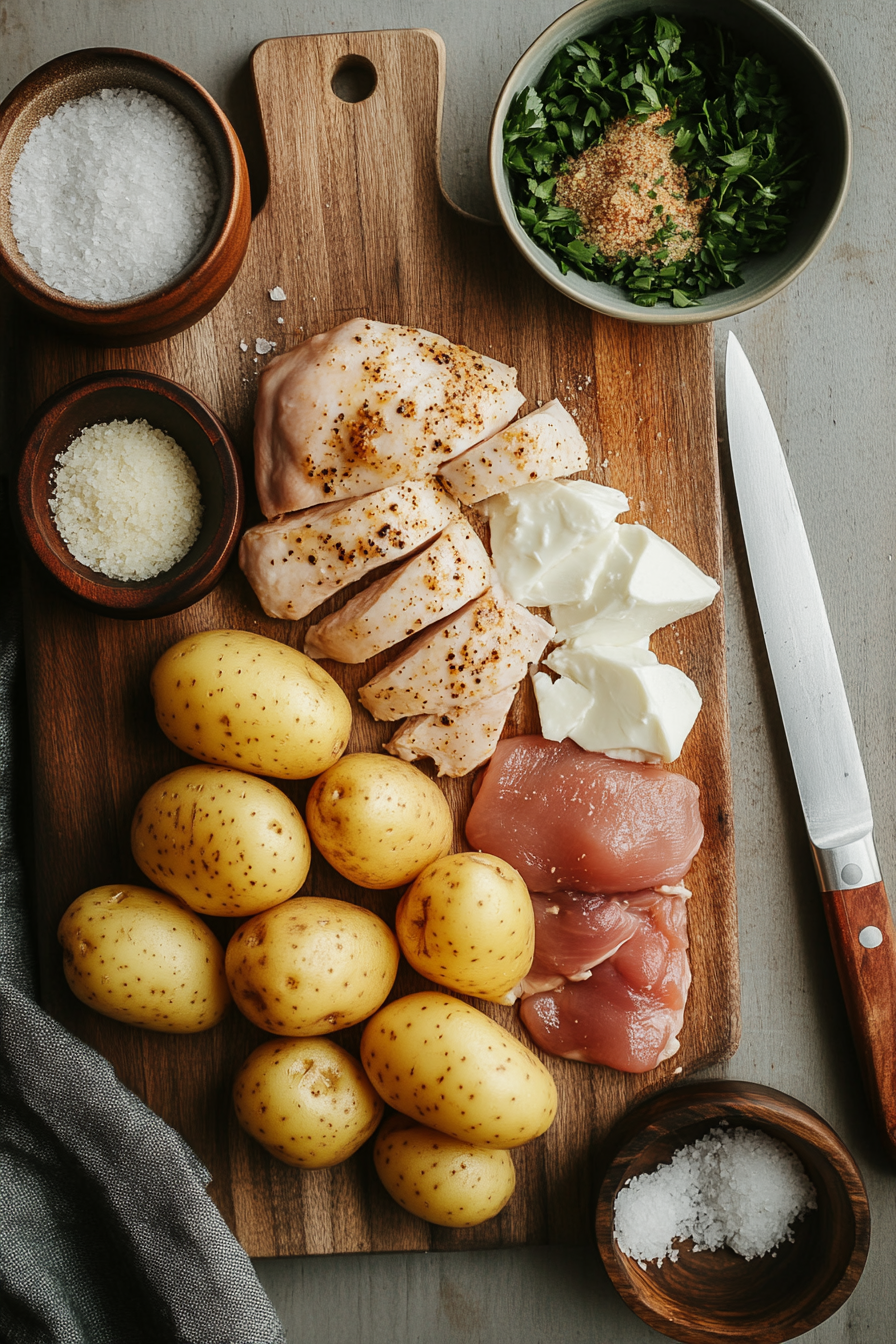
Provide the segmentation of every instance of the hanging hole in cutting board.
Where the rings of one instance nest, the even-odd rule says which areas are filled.
[[[331,81],[331,89],[343,102],[354,103],[365,101],[375,90],[377,83],[377,72],[373,64],[365,57],[351,55],[342,59],[337,66]]]

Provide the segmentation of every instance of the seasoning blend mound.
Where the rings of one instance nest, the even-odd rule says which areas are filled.
[[[614,1234],[620,1249],[643,1269],[650,1260],[661,1266],[666,1256],[677,1262],[679,1251],[672,1242],[692,1239],[694,1251],[714,1250],[726,1245],[747,1260],[772,1252],[785,1241],[793,1241],[793,1224],[817,1205],[816,1191],[792,1149],[761,1130],[717,1128],[698,1141],[675,1152],[671,1162],[628,1181],[616,1196]]]
[[[662,250],[665,261],[676,262],[703,247],[699,232],[701,215],[709,198],[688,200],[689,186],[686,169],[673,161],[674,137],[660,135],[658,128],[670,119],[670,109],[664,108],[642,121],[622,117],[607,127],[602,141],[568,162],[568,171],[557,178],[556,198],[559,205],[578,211],[582,226],[579,237],[607,258],[651,256]]]
[[[181,113],[157,96],[137,89],[117,88],[100,90],[66,103],[38,123],[22,150],[12,175],[9,195],[12,230],[25,262],[50,286],[75,300],[118,303],[154,290],[176,277],[197,253],[205,239],[220,195],[212,162],[196,130]]]
[[[94,571],[121,580],[146,580],[168,570],[186,555],[198,536],[203,516],[198,476],[186,453],[169,435],[141,420],[118,420],[87,427],[56,459],[55,493],[49,504],[60,535],[74,558]]]

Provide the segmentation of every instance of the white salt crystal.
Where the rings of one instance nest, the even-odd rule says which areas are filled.
[[[169,435],[141,420],[118,420],[87,427],[56,459],[55,493],[49,504],[60,535],[75,559],[96,572],[121,580],[143,580],[167,570],[185,556],[198,536],[203,516],[198,476],[186,453]]]
[[[621,1250],[645,1269],[647,1262],[679,1258],[673,1243],[692,1239],[694,1251],[713,1250],[726,1245],[748,1260],[774,1250],[781,1242],[793,1240],[793,1224],[817,1205],[816,1191],[790,1147],[762,1131],[739,1128],[732,1131],[720,1126],[698,1141],[675,1152],[671,1162],[630,1180],[617,1194],[614,1209],[614,1235]]]
[[[249,349],[248,344],[244,341],[240,341],[239,346],[240,350],[245,352]]]
[[[166,101],[139,89],[102,89],[64,104],[37,124],[21,152],[12,175],[9,198],[12,229],[24,260],[48,285],[73,298],[95,302],[119,302],[158,289],[182,271],[203,245],[220,197],[213,167],[203,142],[189,121]]]
[[[285,301],[287,296],[280,286],[277,286],[269,290],[269,296],[272,301],[279,302]]]
[[[276,346],[276,342],[272,342],[258,336],[255,341],[255,350],[257,354],[262,355],[270,353]]]

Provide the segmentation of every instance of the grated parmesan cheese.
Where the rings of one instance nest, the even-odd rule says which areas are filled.
[[[693,1239],[693,1251],[714,1250],[726,1245],[747,1260],[773,1252],[784,1241],[793,1241],[793,1224],[817,1205],[816,1191],[792,1149],[761,1130],[717,1128],[701,1139],[676,1151],[671,1162],[629,1180],[617,1195],[614,1208],[614,1236],[621,1250],[644,1268],[649,1260],[661,1266],[666,1257],[676,1262],[680,1252],[672,1243]]]
[[[169,569],[186,555],[200,533],[202,506],[197,473],[185,452],[169,435],[141,420],[115,420],[86,428],[56,459],[55,490],[50,505],[59,533],[74,558],[92,570],[122,580],[145,580]]]

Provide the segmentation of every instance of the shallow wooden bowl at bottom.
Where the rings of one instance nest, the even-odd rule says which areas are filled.
[[[849,1298],[864,1268],[870,1237],[870,1214],[862,1175],[840,1139],[821,1117],[792,1097],[760,1084],[725,1080],[690,1084],[659,1093],[624,1116],[608,1138],[604,1153],[606,1169],[599,1193],[596,1223],[599,1250],[612,1282],[631,1309],[656,1330],[684,1344],[716,1344],[721,1340],[774,1344],[795,1338],[830,1317]],[[621,1252],[613,1236],[614,1202],[625,1181],[670,1161],[674,1153],[722,1123],[762,1130],[792,1147],[816,1188],[818,1206],[794,1225],[792,1242],[785,1242],[772,1253],[748,1260],[727,1249],[697,1252],[683,1242],[677,1262],[647,1263],[645,1270]]]

